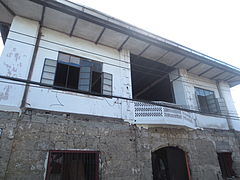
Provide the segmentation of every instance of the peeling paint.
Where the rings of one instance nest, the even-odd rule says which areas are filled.
[[[12,86],[8,85],[4,87],[3,92],[0,93],[0,101],[4,100],[8,100],[9,96],[9,94],[11,87]]]
[[[22,61],[24,61],[27,57],[28,56],[24,53],[20,51],[21,52],[18,52],[16,47],[12,48],[11,48],[10,52],[6,54],[6,56],[8,60],[4,62],[3,61],[3,65],[5,66],[6,75],[8,76],[15,77],[21,77],[22,69],[21,69],[23,65]]]

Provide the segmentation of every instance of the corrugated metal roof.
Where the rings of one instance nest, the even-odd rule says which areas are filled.
[[[189,70],[189,72],[210,79],[227,81],[232,87],[240,83],[240,69],[231,65],[184,46],[156,35],[105,14],[93,9],[64,0],[56,0],[52,1],[44,0],[2,0],[3,3],[17,15],[39,21],[42,14],[44,18],[42,24],[44,26],[71,35],[83,38],[93,42],[114,48],[119,50],[124,49],[128,49],[133,54],[154,60],[176,68],[184,68]],[[0,17],[0,21],[7,23],[11,23],[12,15],[6,12],[6,8],[0,3],[0,9],[4,9],[3,13]],[[43,7],[45,7],[45,11],[43,11]]]

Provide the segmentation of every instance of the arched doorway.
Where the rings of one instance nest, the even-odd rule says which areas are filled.
[[[153,176],[153,180],[190,180],[190,174],[185,152],[179,148],[177,147],[165,147],[160,149],[153,152],[152,153],[152,162]]]

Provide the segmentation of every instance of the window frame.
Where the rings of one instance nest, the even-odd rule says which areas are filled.
[[[196,101],[198,105],[198,107],[200,111],[200,112],[208,114],[219,114],[220,112],[219,105],[216,98],[215,93],[213,90],[204,89],[199,87],[194,87],[195,94],[196,98]],[[211,110],[211,108],[209,106],[209,102],[207,98],[206,92],[211,93],[208,95],[213,95],[214,96],[213,100],[214,98],[214,103],[216,107],[216,112]],[[205,102],[207,109],[207,111],[202,109],[204,108],[201,105],[199,98],[200,95],[196,92],[199,91],[203,91],[204,94],[205,95],[201,97],[205,97],[205,101],[206,103]]]
[[[113,74],[106,72],[103,71],[103,62],[100,62],[83,57],[73,55],[62,52],[59,52],[58,57],[61,53],[69,56],[64,60],[60,60],[48,58],[46,57],[43,64],[41,77],[40,80],[41,85],[53,88],[54,89],[72,92],[79,93],[101,97],[113,98]],[[79,88],[67,88],[66,85],[62,86],[58,86],[55,84],[56,80],[57,65],[59,64],[66,65],[66,66],[71,67],[75,67],[80,68],[89,67],[91,71],[88,73],[90,73],[89,77],[89,90],[88,91],[84,90],[82,90],[78,87]],[[95,88],[96,92],[92,91],[92,87],[90,86],[92,82],[92,77],[90,77],[91,76],[93,72],[95,72],[99,73],[99,77],[101,78],[101,83],[98,83],[100,87],[101,88]],[[70,63],[70,56],[76,57],[79,58],[78,63],[78,64],[74,63]],[[78,81],[79,83],[80,79],[80,70],[79,72]],[[82,67],[80,61],[80,57],[83,61],[82,62]],[[63,83],[61,84],[65,84],[67,83]]]
[[[109,96],[103,94],[103,80],[104,82],[103,76],[104,72],[102,71],[103,65],[103,64],[104,63],[100,62],[86,58],[70,54],[63,52],[59,52],[56,64],[56,68],[54,80],[53,85],[54,88],[59,89],[64,89],[69,91],[78,92],[83,92],[87,94],[90,94],[102,96]],[[71,88],[66,87],[66,82],[64,88],[63,86],[59,86],[55,85],[56,80],[56,76],[57,68],[58,64],[63,64],[68,66],[68,70],[70,66],[73,66],[79,68],[78,81],[78,87],[77,89]],[[80,75],[81,71],[81,67],[89,67],[90,69],[90,73],[88,91],[83,90],[79,89]],[[93,72],[95,72],[100,73],[101,81],[101,83],[100,92],[93,92],[92,89],[92,76]],[[70,56],[69,58],[69,62],[66,62],[62,60],[60,60],[60,55],[63,54]],[[70,61],[71,57],[76,57],[80,59],[80,63],[79,64],[71,63]],[[100,63],[101,67],[99,71],[93,70],[94,63],[98,64],[97,67]],[[85,61],[92,64],[89,66],[81,66],[81,61]],[[68,71],[67,73],[69,73]]]
[[[232,166],[233,165],[232,152],[217,152],[217,154],[218,162],[220,167],[221,173],[223,178],[226,179],[234,177],[236,177],[236,174],[233,169]],[[229,162],[229,159],[228,158],[230,157],[231,162]],[[229,163],[230,163],[230,165],[229,167]],[[231,177],[230,175],[231,173]]]
[[[62,61],[59,62],[58,60],[56,64],[56,68],[55,75],[53,85],[55,87],[61,87],[66,88],[70,90],[74,90],[74,88],[71,88],[67,87],[69,74],[69,67],[77,67],[78,69],[78,66],[74,65],[69,65],[69,64]],[[66,79],[65,84],[66,85],[62,86],[55,85],[56,80],[57,68],[58,64],[66,65],[68,67],[67,70],[67,75]],[[77,90],[76,88],[75,90]]]
[[[99,180],[99,176],[100,160],[99,161],[100,155],[100,151],[88,150],[49,150],[48,153],[47,162],[47,166],[45,180],[49,180],[49,177],[50,173],[49,173],[51,158],[51,154],[54,153],[75,153],[90,154],[94,154],[96,155],[95,164],[96,162],[95,172],[96,176],[95,174],[95,180]]]

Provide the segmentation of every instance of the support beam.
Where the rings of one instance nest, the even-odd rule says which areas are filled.
[[[173,65],[171,66],[174,67],[183,62],[187,57],[185,55],[183,58]]]
[[[237,77],[234,75],[226,79],[223,80],[226,81],[232,80],[230,79]]]
[[[222,72],[221,72],[209,79],[211,79],[212,80],[225,73],[225,71],[224,71]]]
[[[178,74],[177,78],[174,79],[170,81],[172,83],[182,77],[181,75],[180,77],[180,70],[178,68]]]
[[[170,80],[171,83],[179,79],[180,78],[182,77],[180,76],[178,76],[178,77],[174,79],[171,81]]]
[[[188,69],[186,70],[189,71],[201,64],[201,62],[198,63],[194,65]]]
[[[131,36],[127,36],[127,37],[123,42],[118,49],[118,51],[121,51],[123,47],[129,39],[130,37]]]
[[[6,8],[4,9],[8,9],[7,10],[12,16],[16,16],[15,12],[11,9],[3,2],[1,1],[3,0],[0,0],[0,3]]]
[[[10,25],[12,24],[4,22],[0,21],[0,24],[8,26],[12,26]]]
[[[189,48],[176,44],[169,43],[165,41],[161,40],[159,40],[153,36],[144,35],[143,33],[132,30],[129,29],[129,26],[125,27],[115,23],[111,23],[107,20],[94,16],[89,13],[86,13],[82,11],[69,6],[65,5],[59,1],[34,0],[30,0],[28,1],[34,2],[38,4],[44,5],[51,8],[82,19],[93,23],[123,34],[125,34],[129,36],[140,40],[153,45],[154,46],[159,47],[168,51],[171,51],[175,53],[195,59],[211,66],[215,66],[219,68],[229,72],[234,73],[239,76],[240,74],[239,70],[231,66],[223,65],[222,63],[218,63],[217,60],[201,53],[193,50]],[[231,68],[230,70],[228,69]]]
[[[99,44],[98,43],[102,36],[106,28],[104,27],[100,34],[99,35],[95,43],[95,44]]]
[[[168,51],[165,53],[160,57],[156,60],[158,62],[170,52]]]
[[[45,13],[45,6],[43,6],[41,17],[40,24],[40,26],[43,26],[44,17]]]
[[[148,44],[142,51],[142,52],[137,55],[140,56],[152,45],[150,44]]]
[[[45,10],[45,6],[43,6],[43,8],[40,22],[39,23],[40,27],[39,25],[38,33],[35,46],[34,47],[33,54],[29,70],[27,78],[27,81],[31,81],[34,67],[37,56],[37,53],[39,49],[39,45],[41,40],[42,33],[41,30],[42,32],[42,27],[44,18]],[[29,90],[30,84],[28,83],[27,82],[25,87],[23,96],[20,108],[23,109],[27,108],[26,107],[26,102]]]
[[[201,76],[206,73],[215,68],[216,67],[210,67],[210,68],[199,74],[198,76]]]
[[[139,92],[135,95],[136,98],[142,94],[147,91],[160,82],[170,74],[165,74],[165,75],[158,79],[157,79],[145,88]]]
[[[70,37],[71,37],[75,28],[78,18],[76,17],[71,30],[70,35],[69,33]]]

